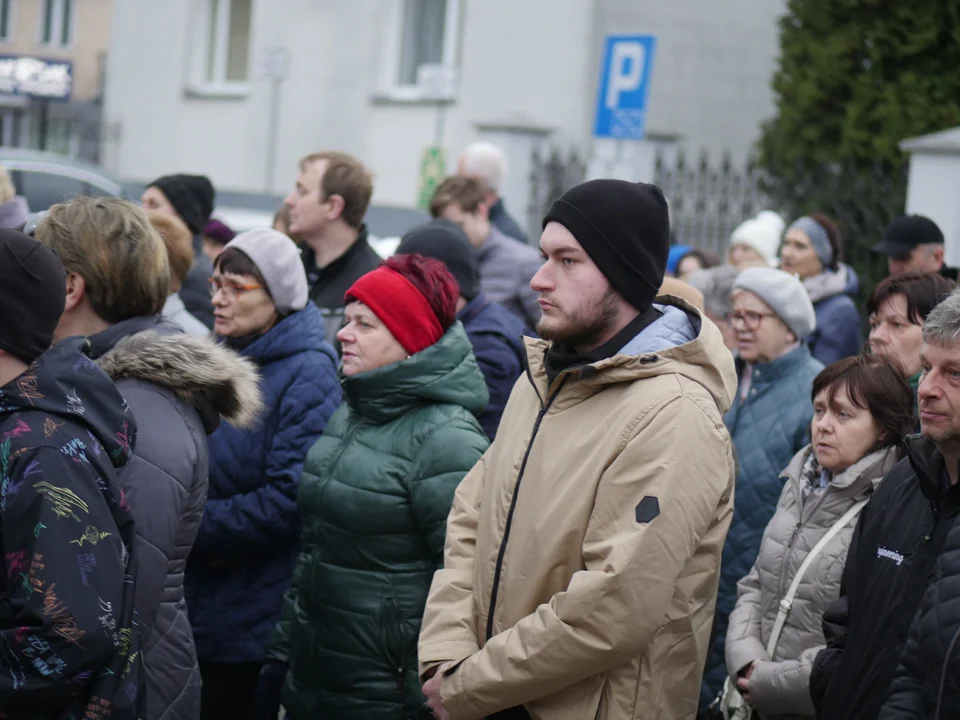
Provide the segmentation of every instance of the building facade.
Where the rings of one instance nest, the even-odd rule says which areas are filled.
[[[101,130],[100,120],[105,60],[110,38],[111,0],[0,0],[0,147],[13,147],[45,150],[93,161],[98,160]]]
[[[746,157],[763,121],[774,111],[769,83],[774,68],[778,36],[776,23],[786,0],[685,0],[680,4],[643,0],[187,0],[165,0],[161,3],[115,2],[105,104],[106,137],[103,159],[108,168],[128,178],[146,179],[171,171],[205,172],[220,186],[243,191],[281,192],[292,186],[299,157],[319,149],[343,149],[362,157],[376,173],[375,203],[405,207],[416,204],[425,149],[443,148],[447,169],[453,169],[458,151],[470,141],[486,137],[504,146],[512,165],[503,194],[520,217],[528,201],[531,149],[546,142],[577,148],[585,155],[619,152],[591,141],[603,36],[613,33],[654,33],[658,38],[647,124],[650,142],[686,145]]]

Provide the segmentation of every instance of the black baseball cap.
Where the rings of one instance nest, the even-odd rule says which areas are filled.
[[[896,217],[889,225],[881,242],[871,248],[873,252],[896,258],[901,258],[909,256],[913,249],[921,245],[930,244],[944,244],[944,234],[933,220],[924,216],[914,214]]]

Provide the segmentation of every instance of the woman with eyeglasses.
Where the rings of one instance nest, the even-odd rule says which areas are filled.
[[[296,502],[300,475],[307,452],[320,437],[341,400],[335,353],[325,340],[324,322],[318,310],[308,299],[307,281],[297,246],[283,234],[264,228],[239,234],[216,259],[210,283],[217,339],[254,362],[260,370],[265,407],[259,422],[246,431],[222,425],[209,439],[209,491],[199,533],[187,566],[186,595],[203,681],[201,719],[254,717],[256,686],[271,631],[279,619],[283,598],[292,580],[300,536]]]
[[[823,365],[813,358],[804,340],[816,327],[815,310],[800,279],[777,269],[754,267],[740,272],[734,283],[729,321],[737,337],[737,366],[739,381],[737,400],[724,419],[734,443],[738,459],[734,515],[724,548],[711,654],[708,658],[700,704],[705,708],[719,694],[725,677],[724,648],[728,618],[736,602],[738,582],[746,576],[757,557],[763,532],[773,515],[783,487],[779,474],[797,452],[807,445],[813,409],[811,398],[812,385]]]

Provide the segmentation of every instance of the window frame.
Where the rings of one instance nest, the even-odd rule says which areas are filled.
[[[392,0],[386,26],[387,34],[385,39],[383,60],[381,65],[380,88],[379,95],[385,99],[401,102],[448,101],[456,100],[457,89],[440,97],[430,94],[425,86],[417,83],[409,84],[401,83],[399,78],[403,58],[404,24],[407,4],[413,0]],[[454,73],[458,70],[461,38],[460,28],[462,13],[462,0],[446,0],[442,60],[440,65]]]
[[[9,43],[13,41],[16,15],[15,14],[15,0],[0,0],[0,18],[2,20],[4,8],[6,11],[6,34],[0,33],[0,44]],[[0,30],[2,30],[2,22],[0,22]]]
[[[38,44],[43,47],[54,48],[71,48],[74,43],[76,32],[77,0],[43,0],[38,15]],[[50,18],[50,38],[46,39],[47,15],[47,9],[48,5],[52,10]],[[12,14],[13,0],[9,0],[10,11],[8,17],[8,29],[12,24],[13,12]],[[10,39],[4,40],[0,40],[7,43]]]
[[[230,28],[233,0],[204,0],[197,4],[193,26],[199,34],[192,43],[195,50],[189,78],[186,89],[188,94],[207,97],[246,98],[250,95],[253,69],[253,35],[256,0],[250,0],[250,11],[247,56],[246,81],[233,81],[226,79],[229,53]],[[209,69],[209,59],[213,56],[213,68]],[[210,27],[216,19],[216,27]],[[212,39],[215,47],[210,47]]]

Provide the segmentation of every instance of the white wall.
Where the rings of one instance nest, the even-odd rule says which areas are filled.
[[[773,115],[775,108],[770,84],[779,52],[778,18],[785,13],[786,0],[673,0],[599,0],[596,42],[608,34],[654,34],[658,39],[648,102],[647,134],[680,134],[685,145],[696,152],[705,147],[715,155],[727,148],[738,161],[744,159],[759,136],[760,123]],[[598,73],[591,84],[590,107],[594,106]],[[599,48],[593,62],[599,66]]]
[[[650,130],[678,129],[696,143],[744,150],[755,138],[759,119],[771,110],[768,82],[777,35],[771,25],[785,0],[729,0],[721,5],[707,0],[666,3],[647,0],[462,0],[459,98],[446,109],[443,138],[451,171],[461,147],[480,136],[476,125],[517,120],[554,129],[555,140],[585,148],[589,145],[602,35],[607,32],[656,32],[660,37],[651,96]],[[421,151],[436,138],[437,105],[394,101],[382,97],[383,76],[394,46],[390,24],[400,0],[254,0],[252,67],[259,48],[284,45],[291,50],[291,73],[282,88],[280,129],[273,189],[281,192],[292,186],[298,158],[314,150],[342,149],[360,156],[377,174],[374,203],[409,207],[415,202]],[[254,76],[246,98],[198,97],[185,93],[192,53],[203,45],[194,34],[201,0],[165,0],[156,3],[115,1],[105,116],[120,131],[116,140],[107,143],[104,154],[107,167],[126,177],[142,180],[175,171],[206,172],[220,188],[263,191],[269,147],[270,83]],[[515,215],[523,216],[524,207],[511,207]]]
[[[906,208],[907,214],[919,214],[931,218],[940,228],[944,234],[946,262],[951,265],[960,264],[960,206],[957,202],[957,189],[960,185],[960,153],[951,154],[914,152],[911,156],[908,181]]]

